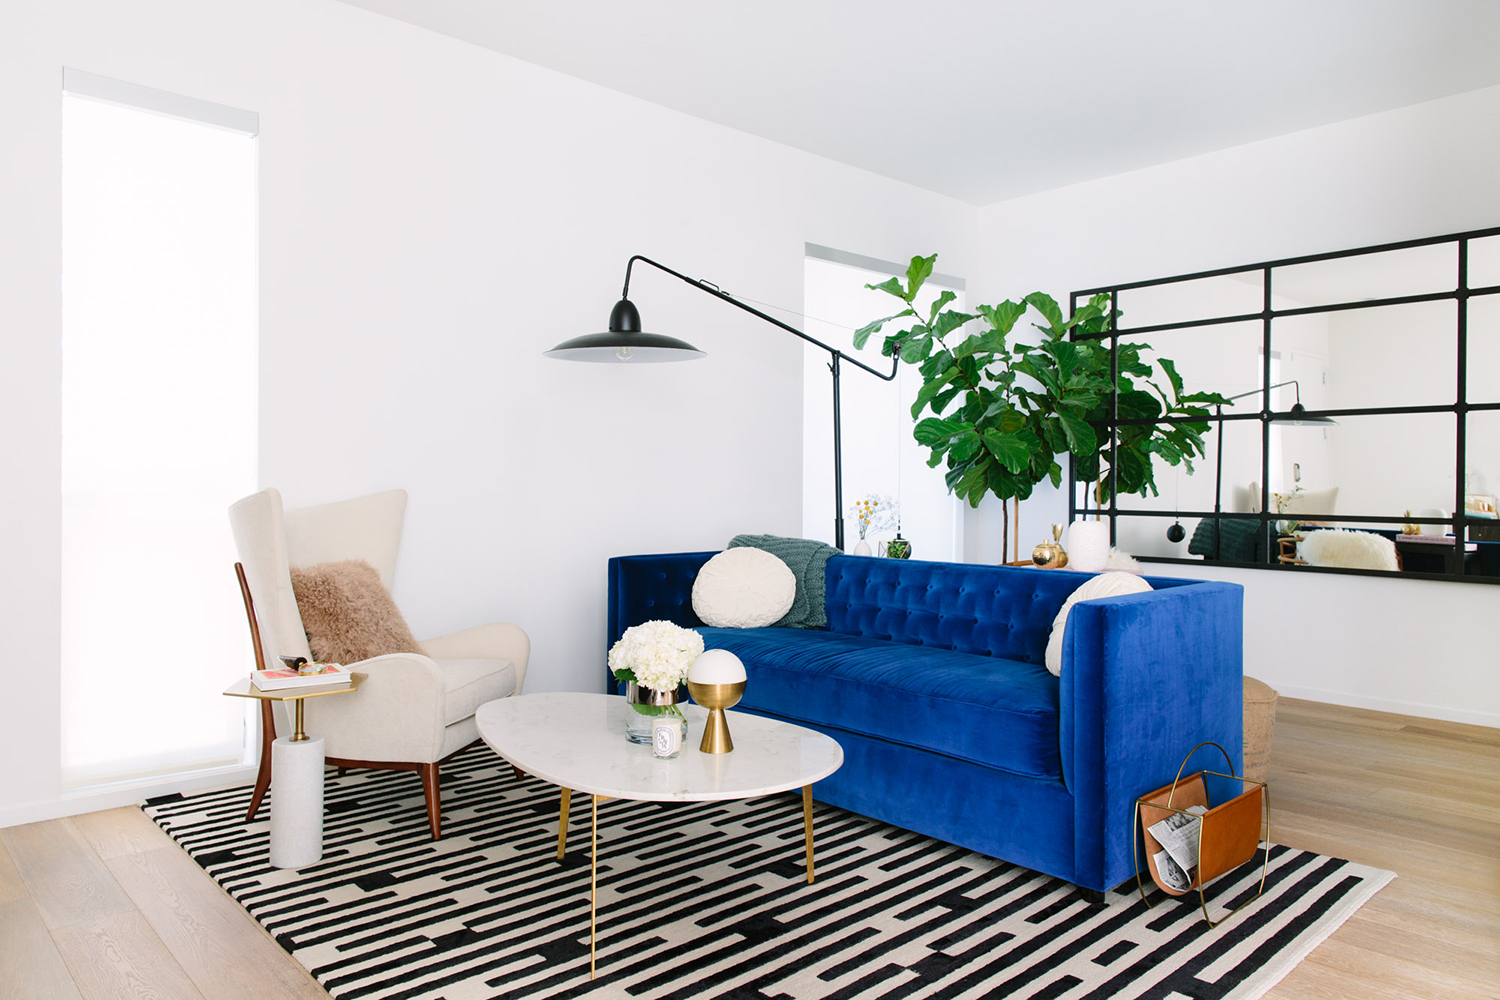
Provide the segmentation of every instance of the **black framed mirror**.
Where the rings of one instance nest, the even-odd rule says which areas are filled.
[[[1296,572],[1352,573],[1500,584],[1500,336],[1500,227],[1074,291],[1071,308],[1100,293],[1109,296],[1116,310],[1114,325],[1092,339],[1149,345],[1142,358],[1171,357],[1189,390],[1218,392],[1231,402],[1216,408],[1205,441],[1207,454],[1191,474],[1156,457],[1157,496],[1108,495],[1099,513],[1110,521],[1112,542],[1143,561],[1204,562]],[[1069,519],[1097,508],[1094,491],[1073,477]],[[1110,443],[1131,422],[1115,413],[1100,429]]]

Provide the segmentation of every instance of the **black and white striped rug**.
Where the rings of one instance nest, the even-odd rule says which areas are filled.
[[[796,793],[731,803],[665,804],[613,801],[600,806],[598,980],[588,981],[588,799],[574,803],[567,860],[555,860],[558,790],[534,778],[516,780],[510,768],[481,745],[443,768],[444,839],[429,840],[419,781],[413,772],[327,772],[324,860],[298,872],[268,867],[268,809],[246,824],[249,788],[152,799],[144,810],[337,998],[470,999],[608,997],[750,1000],[955,1000],[986,997],[1242,999],[1260,996],[1393,877],[1391,872],[1275,846],[1265,896],[1216,930],[1206,927],[1195,896],[1169,900],[1156,892],[1149,911],[1134,891],[1110,893],[1104,906],[1083,903],[1064,882],[831,807],[816,808],[817,882],[804,882],[801,799]],[[1213,913],[1252,893],[1261,872],[1257,863],[1212,886]]]

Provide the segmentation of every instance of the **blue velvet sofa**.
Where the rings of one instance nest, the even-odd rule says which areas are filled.
[[[1053,619],[1070,592],[1089,577],[1074,572],[844,556],[827,561],[827,630],[781,628],[731,629],[704,627],[692,610],[691,588],[699,569],[715,552],[617,557],[608,562],[608,642],[612,645],[627,627],[657,618],[700,629],[708,647],[734,651],[746,665],[749,683],[739,709],[808,726],[834,736],[846,751],[844,767],[814,788],[817,799],[1075,883],[1092,896],[1134,876],[1131,828],[1134,798],[1170,782],[1184,755],[1197,743],[1212,739],[1228,749],[1238,774],[1242,743],[1242,590],[1237,584],[1152,577],[1152,592],[1076,604],[1065,629],[1062,678],[1048,674],[1042,662]],[[1223,767],[1206,757],[1200,766]]]

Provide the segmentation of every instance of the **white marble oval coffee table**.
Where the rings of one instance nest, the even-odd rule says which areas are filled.
[[[627,716],[632,710],[623,697],[588,693],[542,693],[506,698],[481,705],[475,716],[479,734],[496,753],[518,769],[561,787],[558,858],[564,858],[571,791],[591,795],[590,977],[594,977],[594,940],[596,931],[598,803],[613,798],[650,801],[710,801],[748,798],[802,789],[807,881],[814,881],[811,785],[835,772],[843,763],[843,750],[833,738],[806,728],[740,712],[727,712],[735,749],[727,754],[704,754],[697,749],[708,712],[694,704],[682,706],[691,728],[681,757],[669,760],[656,759],[650,747],[629,742],[624,735]]]

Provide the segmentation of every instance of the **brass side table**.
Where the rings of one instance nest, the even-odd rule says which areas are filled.
[[[367,675],[355,672],[347,684],[313,685],[264,691],[255,686],[249,677],[241,678],[223,691],[226,696],[252,698],[264,701],[290,701],[294,710],[294,734],[276,739],[272,746],[272,768],[278,786],[271,806],[270,829],[270,864],[279,868],[299,868],[314,864],[321,860],[322,847],[324,739],[305,734],[303,702],[309,698],[357,691]]]

